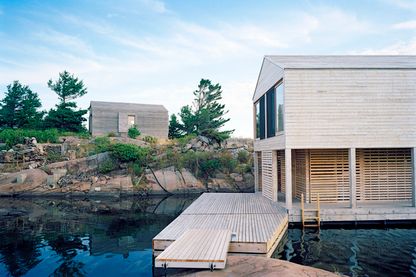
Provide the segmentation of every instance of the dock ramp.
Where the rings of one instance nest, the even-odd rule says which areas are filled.
[[[155,267],[166,268],[194,268],[221,269],[225,268],[228,251],[232,234],[231,230],[225,229],[189,229],[169,246],[159,255],[155,258]]]

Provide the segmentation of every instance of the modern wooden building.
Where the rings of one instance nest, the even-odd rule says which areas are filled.
[[[265,56],[263,61],[253,99],[255,167],[256,175],[256,191],[261,191],[264,196],[274,201],[284,201],[288,211],[304,194],[307,203],[314,203],[318,194],[322,203],[343,203],[354,209],[362,203],[405,203],[415,206],[416,199],[415,186],[416,106],[416,56]]]
[[[128,130],[131,126],[136,125],[143,135],[148,135],[163,139],[167,139],[168,135],[168,112],[164,106],[160,105],[139,104],[95,101],[91,101],[90,105],[89,126],[89,130],[93,136],[100,135],[106,135],[111,132],[122,136],[127,134]]]

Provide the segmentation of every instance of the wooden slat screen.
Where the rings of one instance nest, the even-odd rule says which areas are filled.
[[[315,202],[317,193],[319,193],[321,202],[338,202],[349,201],[349,194],[350,190],[349,183],[348,149],[314,149],[310,151],[309,159],[310,165],[310,185],[311,195],[310,195],[312,202]]]
[[[357,149],[357,194],[358,200],[366,201],[369,200],[410,200],[412,195],[411,180],[412,182],[411,153],[410,149]]]
[[[263,182],[262,195],[271,200],[273,200],[273,171],[272,173],[273,168],[272,155],[272,151],[262,151],[262,180]]]
[[[280,192],[285,193],[285,154],[284,150],[279,150],[278,152],[277,150],[278,172],[278,179],[280,182],[279,184],[280,188]]]
[[[294,178],[295,189],[293,192],[294,197],[301,199],[301,193],[306,194],[306,151],[304,150],[296,150],[295,153],[294,165],[295,179]]]
[[[261,152],[255,152],[255,169],[256,179],[258,191],[262,191],[262,161]]]

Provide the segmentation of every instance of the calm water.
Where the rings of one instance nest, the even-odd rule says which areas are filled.
[[[177,216],[193,201],[195,197],[170,197],[165,199],[161,198],[93,199],[16,199],[0,198],[0,276],[152,276],[152,262],[151,239]],[[300,229],[290,229],[284,242],[274,253],[274,257],[291,261],[353,276],[416,276],[416,229],[393,229],[323,229],[319,233],[313,232],[302,233]]]

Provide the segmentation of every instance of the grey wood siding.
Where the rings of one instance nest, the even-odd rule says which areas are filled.
[[[287,148],[341,148],[412,147],[416,145],[416,70],[410,69],[286,69],[284,78],[285,82],[285,142]]]
[[[253,99],[253,102],[255,102],[268,90],[280,80],[283,76],[283,69],[279,67],[268,59],[264,58],[261,70],[258,79]]]
[[[149,135],[164,139],[168,137],[168,112],[162,105],[149,105],[141,104],[121,103],[105,102],[91,101],[90,113],[91,127],[90,132],[94,135],[106,135],[111,132],[121,134],[125,134],[128,130],[128,115],[134,115],[136,124],[143,135]]]

